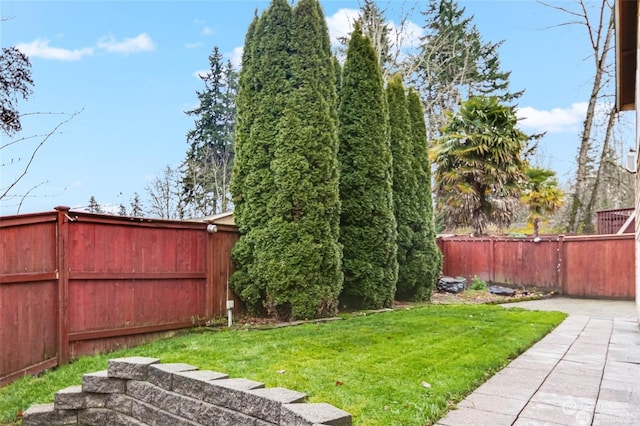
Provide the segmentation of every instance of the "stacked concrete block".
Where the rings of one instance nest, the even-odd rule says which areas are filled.
[[[251,426],[284,425],[310,426],[315,425],[349,426],[352,422],[350,414],[329,404],[305,403],[306,394],[282,388],[265,388],[263,383],[241,378],[230,378],[224,373],[198,369],[188,364],[161,364],[159,359],[142,357],[109,359],[108,370],[83,375],[82,386],[72,386],[56,393],[52,404],[34,405],[23,413],[23,426],[94,425],[124,425],[128,426],[157,425],[195,426],[210,425],[247,425]]]

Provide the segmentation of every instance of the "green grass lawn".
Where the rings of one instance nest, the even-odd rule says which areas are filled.
[[[422,425],[434,423],[467,394],[550,331],[566,317],[564,313],[528,311],[483,305],[432,305],[424,307],[371,315],[356,315],[337,321],[266,330],[249,330],[237,329],[218,331],[200,330],[190,334],[100,356],[86,357],[38,377],[23,378],[0,390],[0,423],[6,424],[16,420],[16,414],[34,403],[51,402],[55,391],[80,382],[83,373],[106,369],[108,358],[139,355],[160,358],[162,362],[186,362],[203,369],[209,369],[263,382],[268,387],[280,386],[308,393],[310,402],[327,402],[352,413],[355,425]]]

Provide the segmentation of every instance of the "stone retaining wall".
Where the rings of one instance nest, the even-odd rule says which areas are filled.
[[[305,403],[306,394],[283,388],[265,388],[263,383],[241,378],[230,378],[225,374],[207,370],[202,370],[187,364],[161,364],[159,359],[142,357],[132,357],[108,360],[108,370],[83,375],[82,386],[71,386],[56,393],[53,404],[34,405],[23,413],[23,426],[94,425],[125,425],[129,426],[148,425],[194,426],[201,425],[246,425],[255,426],[278,425],[321,425],[350,426],[352,422],[350,414],[329,404],[321,403]]]

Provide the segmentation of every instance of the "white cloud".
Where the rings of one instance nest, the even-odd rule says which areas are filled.
[[[201,78],[206,76],[208,75],[210,71],[208,70],[198,70],[193,73],[193,74],[196,78],[200,80]]]
[[[423,29],[416,23],[407,20],[402,24],[397,24],[392,21],[388,23],[389,29],[389,36],[393,50],[395,49],[397,42],[403,52],[409,49],[418,47],[420,44],[420,38],[423,34]],[[355,9],[342,8],[332,15],[326,17],[327,25],[329,30],[331,42],[334,47],[340,44],[339,39],[346,37],[353,31],[353,23],[360,17],[360,11]]]
[[[243,47],[244,46],[239,46],[241,47],[236,47],[229,56],[230,56],[230,58],[231,62],[236,69],[240,69],[242,63]]]
[[[522,127],[529,128],[536,132],[547,132],[551,133],[572,132],[578,131],[585,117],[587,109],[587,102],[573,103],[569,108],[553,108],[550,110],[541,110],[531,107],[518,108],[517,113]]]
[[[40,39],[40,38],[28,43],[17,43],[15,47],[29,57],[34,58],[38,57],[39,58],[66,61],[75,61],[79,60],[84,56],[93,54],[93,48],[83,48],[71,50],[52,46],[49,45],[50,41],[46,39]]]
[[[402,50],[420,47],[420,38],[424,35],[424,30],[417,24],[411,21],[407,21],[399,26],[394,22],[390,22],[390,36],[393,46],[396,41],[395,39],[399,40]]]
[[[202,30],[202,34],[205,35],[210,35],[214,33],[213,29],[207,26],[205,26]]]
[[[353,30],[353,24],[360,14],[359,10],[355,9],[341,8],[332,15],[326,17],[326,20],[331,40],[331,44],[335,46],[340,44],[339,39],[348,36]]]
[[[145,33],[141,33],[135,37],[125,39],[121,41],[117,41],[114,37],[104,38],[100,39],[97,44],[98,47],[109,52],[127,54],[148,51],[155,51],[155,46],[153,41],[149,35]]]

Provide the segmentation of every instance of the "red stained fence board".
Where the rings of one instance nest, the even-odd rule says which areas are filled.
[[[74,357],[133,345],[205,322],[213,317],[226,315],[226,299],[235,300],[235,313],[243,307],[228,288],[228,278],[233,271],[230,253],[239,236],[236,227],[218,225],[218,233],[207,233],[207,223],[152,220],[99,215],[71,211],[62,207],[53,212],[0,217],[0,386],[26,374],[32,374],[64,363]]]
[[[568,236],[544,236],[535,241],[531,238],[509,238],[489,237],[483,238],[461,237],[447,237],[438,239],[438,244],[444,256],[443,274],[449,276],[463,276],[470,282],[475,276],[491,283],[502,284],[516,288],[521,287],[554,291],[568,296],[602,298],[625,299],[633,300],[635,296],[635,243],[634,234],[616,235]]]

